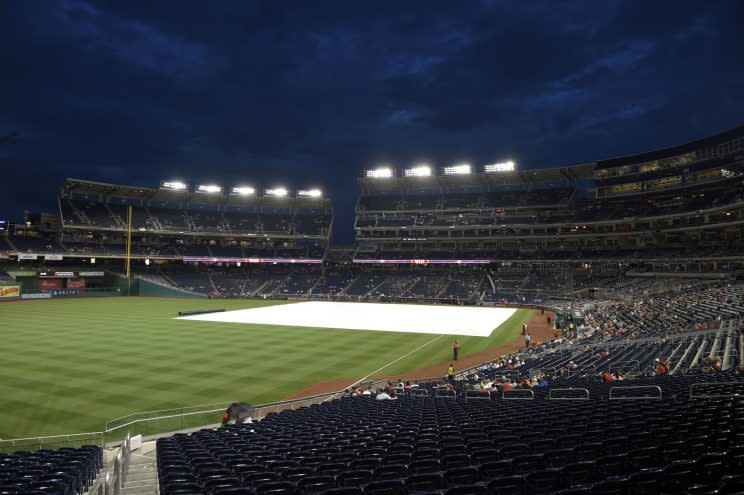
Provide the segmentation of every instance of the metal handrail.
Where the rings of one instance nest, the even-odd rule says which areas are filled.
[[[128,434],[118,449],[115,456],[100,470],[96,479],[87,491],[88,495],[119,495],[125,483],[131,458],[130,437]]]
[[[550,389],[548,395],[547,400],[590,400],[590,395],[589,390],[585,388],[572,388],[558,388]],[[584,397],[553,397],[553,392],[563,392],[565,391],[569,391],[573,392],[577,391],[581,391],[585,392],[586,396]]]
[[[662,389],[656,385],[641,385],[637,386],[614,386],[610,388],[609,395],[609,400],[633,400],[642,399],[646,400],[650,399],[655,400],[661,400],[663,397]],[[638,390],[642,389],[658,391],[658,396],[633,396],[623,397],[613,396],[613,392],[616,390]]]
[[[742,396],[742,393],[720,394],[713,394],[695,395],[692,390],[697,387],[709,385],[713,386],[716,385],[720,386],[737,385],[744,388],[744,382],[740,381],[731,381],[727,382],[700,382],[694,383],[690,385],[689,399],[698,398],[725,398],[738,397]]]
[[[510,389],[508,390],[503,390],[500,397],[505,400],[531,400],[535,399],[535,395],[533,390],[529,389]],[[529,392],[530,397],[521,397],[517,396],[519,392]]]
[[[472,390],[468,390],[465,394],[465,399],[468,400],[472,399],[481,400],[490,400],[491,396],[489,391]]]
[[[225,402],[198,406],[190,406],[152,411],[148,411],[126,415],[106,422],[106,428],[103,433],[110,433],[119,429],[135,425],[143,422],[192,416],[202,414],[208,414],[226,410],[225,404],[229,405],[233,402]],[[293,405],[300,402],[307,402],[315,399],[322,398],[332,397],[343,393],[343,391],[336,391],[316,395],[257,405],[253,406],[255,410],[260,413],[263,409],[272,408],[278,411],[279,407],[285,405]],[[119,420],[147,414],[162,412],[170,412],[188,409],[194,409],[200,407],[208,407],[208,409],[198,411],[172,414],[168,414],[151,417],[141,417],[122,424],[111,427],[110,424]],[[213,406],[222,406],[217,409]]]
[[[88,444],[103,446],[103,432],[86,432],[80,433],[34,437],[30,437],[6,439],[0,439],[0,452],[7,448],[16,449],[19,447],[26,447],[32,445],[38,445],[40,449],[44,445],[87,441],[88,438],[92,440]]]
[[[434,397],[437,398],[455,399],[457,398],[457,394],[452,390],[448,389],[444,390],[435,389],[434,393]],[[440,392],[448,392],[445,394],[440,394]]]
[[[172,411],[187,409],[192,409],[202,407],[209,407],[221,405],[226,404],[230,404],[233,402],[224,401],[226,402],[222,402],[209,404],[186,406],[166,409],[146,411],[136,412],[132,413],[119,417],[107,420],[106,425],[106,430],[108,430],[108,425],[113,422],[121,420],[130,418],[134,416],[146,414],[162,413],[166,413]]]

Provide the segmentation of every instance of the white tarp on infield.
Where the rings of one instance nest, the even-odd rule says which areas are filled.
[[[517,310],[510,308],[463,307],[459,306],[336,302],[312,301],[297,303],[276,305],[256,308],[181,317],[177,319],[223,322],[345,329],[478,336],[484,337],[489,335]]]

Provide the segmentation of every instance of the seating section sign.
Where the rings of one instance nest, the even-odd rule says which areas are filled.
[[[0,286],[0,299],[16,298],[20,297],[20,286]]]

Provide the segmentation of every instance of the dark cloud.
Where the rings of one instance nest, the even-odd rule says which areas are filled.
[[[363,168],[384,161],[403,166],[422,159],[438,164],[465,159],[481,162],[513,156],[522,167],[542,167],[578,163],[675,144],[742,123],[744,72],[737,56],[744,41],[740,25],[744,10],[741,2],[544,1],[418,2],[323,2],[223,1],[210,4],[174,2],[102,2],[67,0],[59,2],[0,2],[0,110],[0,135],[17,129],[21,141],[0,151],[3,173],[0,215],[17,217],[23,209],[53,209],[55,194],[66,176],[151,185],[166,177],[290,186],[317,185],[328,191],[339,211],[335,234],[341,241],[350,242],[352,211],[357,195],[356,180]]]

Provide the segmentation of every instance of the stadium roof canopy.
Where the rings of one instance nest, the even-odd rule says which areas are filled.
[[[638,154],[624,156],[606,160],[597,161],[597,169],[604,169],[645,162],[662,159],[694,151],[701,150],[738,138],[744,137],[744,126],[740,126],[712,136],[697,140],[684,144]]]

